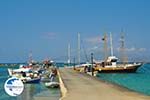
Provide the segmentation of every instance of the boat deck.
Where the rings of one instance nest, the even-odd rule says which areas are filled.
[[[150,100],[150,96],[141,95],[141,94],[131,91],[128,90],[124,88],[108,83],[100,80],[95,77],[93,77],[84,73],[82,73],[72,70],[74,69],[60,68],[59,71],[61,78],[63,81],[65,88],[66,86],[67,92],[64,98],[61,99],[64,100],[98,100]],[[63,93],[65,91],[61,91],[63,95]]]

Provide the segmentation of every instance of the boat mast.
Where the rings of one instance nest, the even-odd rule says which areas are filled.
[[[80,49],[81,51],[80,46],[80,33],[78,31],[78,64],[80,64]]]
[[[32,51],[30,51],[29,56],[29,63],[28,61],[29,64],[32,63],[33,60],[32,55]]]
[[[85,49],[82,39],[81,42],[81,50],[83,47],[83,51],[87,64],[89,61],[86,50]]]
[[[111,56],[113,56],[113,46],[112,39],[112,35],[110,31],[110,44]]]
[[[71,50],[71,47],[69,42],[68,47],[68,66],[71,62],[71,52],[70,54]]]
[[[121,40],[120,38],[121,46],[120,50],[121,54],[121,61],[124,65],[125,64],[129,61],[127,61],[127,57],[125,53],[125,43],[124,34],[122,30],[121,35]]]
[[[105,33],[103,38],[102,39],[104,42],[104,61],[105,63],[108,57],[107,52],[108,51],[107,46],[107,34]]]

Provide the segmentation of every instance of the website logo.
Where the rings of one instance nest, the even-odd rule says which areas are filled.
[[[13,78],[9,78],[8,81],[7,79],[4,85],[4,88],[7,94],[11,96],[16,96],[20,95],[23,91],[24,90],[24,86],[23,82],[19,79],[15,77],[11,77]]]

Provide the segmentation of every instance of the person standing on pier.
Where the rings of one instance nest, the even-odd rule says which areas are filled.
[[[53,82],[55,80],[57,73],[57,69],[56,68],[52,68],[51,71],[49,78],[50,78],[50,82]]]

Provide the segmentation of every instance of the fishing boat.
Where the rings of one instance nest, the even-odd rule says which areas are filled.
[[[94,70],[99,72],[102,73],[116,73],[118,72],[123,73],[121,72],[126,73],[131,73],[136,72],[137,69],[141,66],[142,66],[142,63],[134,63],[136,62],[132,63],[127,63],[127,61],[124,62],[120,64],[117,63],[118,59],[117,57],[113,55],[113,49],[112,40],[112,36],[110,32],[110,46],[111,56],[108,56],[108,58],[106,53],[103,54],[105,54],[105,58],[104,61],[100,62],[101,63],[96,63],[95,67],[94,65]],[[121,50],[124,51],[125,51],[124,48],[124,38],[125,37],[121,36]],[[107,52],[107,47],[106,45],[107,41],[106,36],[105,34],[103,41],[104,39],[104,44],[105,46],[104,51]],[[125,58],[126,57],[122,58],[125,59]]]
[[[22,72],[29,73],[31,70],[31,66],[20,65],[18,69],[12,69],[8,68],[8,70],[7,68],[9,76],[15,76],[21,73]]]
[[[142,63],[135,63],[127,64],[129,63],[123,64],[117,64],[117,61],[115,57],[114,56],[111,56],[107,58],[111,61],[103,62],[100,63],[95,65],[97,66],[94,67],[94,70],[99,72],[100,73],[131,73],[136,72],[137,69],[141,66],[142,66]]]
[[[25,83],[39,83],[40,81],[40,77],[38,78],[33,78],[33,79],[29,77],[30,78],[25,78],[21,80]]]
[[[41,78],[40,77],[39,72],[38,74],[38,70],[33,70],[32,66],[20,65],[21,66],[17,69],[9,69],[8,67],[8,72],[10,77],[16,77],[20,79],[20,81],[21,79],[23,83],[39,83]]]

